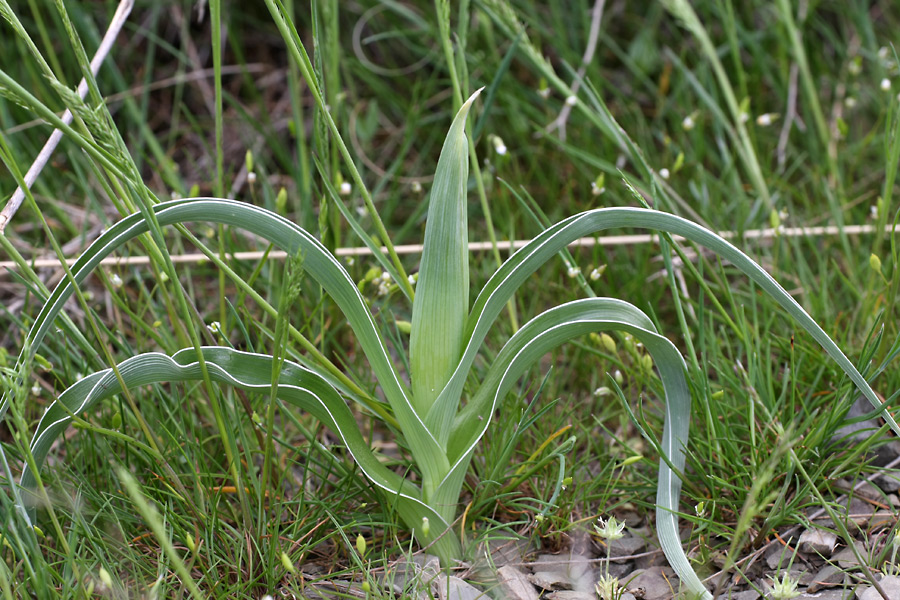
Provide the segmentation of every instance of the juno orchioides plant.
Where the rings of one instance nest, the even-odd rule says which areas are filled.
[[[609,298],[588,298],[565,303],[540,313],[511,336],[463,403],[463,390],[486,335],[514,293],[529,284],[529,277],[574,240],[611,228],[637,227],[678,235],[706,247],[736,267],[768,293],[822,346],[874,406],[882,407],[874,391],[841,350],[792,297],[755,262],[722,237],[682,217],[644,208],[604,208],[578,213],[551,226],[503,263],[485,284],[471,305],[467,245],[467,189],[469,153],[464,124],[478,92],[464,103],[452,123],[441,152],[431,194],[418,282],[412,301],[408,380],[397,367],[359,289],[344,267],[313,235],[278,214],[243,202],[216,198],[189,198],[156,203],[150,210],[128,216],[101,235],[71,268],[73,278],[59,284],[36,317],[18,361],[20,371],[24,371],[73,292],[106,256],[153,227],[205,221],[243,229],[302,259],[302,269],[317,281],[344,314],[380,385],[388,406],[371,411],[395,424],[412,454],[418,484],[391,471],[373,455],[346,400],[327,371],[269,355],[248,353],[224,346],[186,348],[170,356],[153,352],[130,357],[114,367],[88,375],[63,392],[42,417],[30,445],[38,468],[71,419],[124,390],[161,382],[209,380],[250,391],[273,394],[284,404],[308,411],[339,436],[367,478],[385,492],[416,539],[448,564],[463,554],[459,535],[452,532],[464,478],[476,446],[490,425],[494,408],[528,368],[550,350],[578,336],[609,330],[625,331],[641,342],[652,357],[665,391],[665,418],[659,467],[656,522],[664,554],[690,591],[710,597],[688,561],[680,542],[677,518],[689,425],[691,398],[681,354],[642,311],[626,301]],[[25,467],[20,483],[25,490],[35,484],[34,471]],[[33,507],[22,505],[21,518],[33,519]],[[884,412],[892,429],[900,435],[898,425]]]

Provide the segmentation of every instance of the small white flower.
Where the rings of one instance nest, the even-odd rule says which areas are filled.
[[[886,78],[883,78],[880,83],[880,86],[881,90],[886,92],[890,90],[891,88],[891,83],[890,79]]]
[[[389,285],[383,282],[380,282],[377,289],[377,295],[382,296],[387,296],[390,290]]]
[[[692,130],[695,126],[695,122],[692,115],[689,115],[683,118],[682,125],[683,130],[688,131]]]
[[[538,90],[538,94],[544,99],[545,99],[549,98],[551,91],[551,89],[547,86],[545,82],[544,83]]]
[[[257,177],[255,172],[250,170],[247,174],[247,179],[248,183],[252,185],[256,182]]]
[[[40,389],[41,389],[38,383],[35,383],[31,388],[31,394],[34,396],[38,396],[40,393]]]
[[[854,76],[858,76],[861,72],[862,68],[861,67],[861,61],[856,59],[852,59],[848,65],[848,71],[850,75]]]
[[[344,196],[348,195],[352,192],[352,187],[350,183],[348,182],[342,182],[340,185],[339,193]]]
[[[883,46],[879,48],[878,53],[877,53],[879,60],[884,61],[888,59],[890,52],[889,47]]]
[[[739,113],[739,121],[743,124],[748,122],[750,118],[749,113],[743,111]]]
[[[422,192],[423,188],[420,182],[416,181],[414,181],[411,186],[412,191],[417,194]]]
[[[113,273],[110,277],[110,281],[113,288],[118,289],[122,287],[123,283],[121,277],[117,274]]]
[[[568,267],[567,272],[568,277],[573,278],[577,277],[581,272],[580,268],[576,266],[572,266]]]
[[[764,127],[770,126],[772,124],[778,119],[779,115],[776,113],[765,113],[757,116],[756,121],[757,125]]]
[[[778,216],[781,221],[787,220],[789,216],[789,215],[788,211],[784,208],[783,208],[778,211]]]
[[[411,285],[415,285],[417,281],[417,278],[416,274],[412,274],[408,275],[408,280]]]
[[[345,262],[347,266],[351,267],[355,265],[355,258],[352,256],[349,256],[345,257]]]
[[[621,539],[624,535],[625,523],[617,521],[616,517],[610,517],[606,522],[603,518],[598,518],[598,524],[594,524],[595,533],[602,538],[611,541]]]
[[[271,594],[267,594],[262,597],[262,600],[274,600],[274,598]]]
[[[569,106],[575,106],[577,103],[577,98],[575,95],[571,95],[566,98],[565,103]]]
[[[506,154],[508,150],[504,142],[501,137],[494,135],[496,136],[492,136],[491,140],[495,150],[498,155],[502,156]]]
[[[176,200],[181,199],[181,194],[178,192],[177,191],[173,191],[172,193],[171,191],[170,197],[172,200]]]
[[[613,394],[612,390],[606,386],[601,386],[594,390],[593,395],[599,398],[607,396]]]
[[[390,273],[386,271],[382,271],[381,275],[380,276],[381,280],[386,283],[390,283],[392,281]]]
[[[613,377],[616,382],[618,385],[622,385],[624,378],[622,373],[621,370],[617,369],[614,372]]]
[[[877,219],[878,217],[878,206],[876,205],[871,205],[870,208],[870,215],[872,219]]]
[[[597,181],[591,181],[591,191],[592,195],[597,196],[602,195],[605,191],[605,187],[598,186]]]
[[[596,281],[601,278],[604,270],[605,270],[605,265],[604,267],[591,269],[589,276],[592,281]]]
[[[618,578],[610,575],[608,573],[600,577],[599,581],[595,585],[595,591],[601,600],[619,600],[622,595],[622,590]]]
[[[668,180],[670,176],[670,172],[668,168],[660,168],[659,173],[660,177],[665,180]]]
[[[850,109],[854,108],[857,104],[857,102],[856,98],[852,96],[849,96],[845,98],[844,103],[847,108]]]
[[[367,213],[365,206],[356,206],[355,211],[360,218],[365,217]]]
[[[207,328],[213,335],[218,334],[221,330],[221,325],[219,321],[212,321],[208,326],[207,324]]]
[[[784,573],[780,581],[774,577],[770,597],[774,600],[791,600],[802,594],[797,589],[798,581],[791,578],[789,573]]]

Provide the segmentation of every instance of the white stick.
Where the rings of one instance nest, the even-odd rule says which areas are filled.
[[[741,233],[730,231],[718,233],[724,239],[740,239],[745,240],[756,239],[767,240],[777,238],[832,236],[842,233],[849,235],[864,235],[874,233],[878,228],[873,225],[853,225],[844,227],[828,226],[782,228],[779,232],[772,228],[745,231]],[[569,244],[569,247],[622,246],[652,243],[658,243],[659,234],[636,234],[599,237],[587,237],[578,239]],[[149,256],[134,256],[130,257],[109,257],[102,260],[100,264],[107,266],[145,265],[150,263]],[[171,255],[172,263],[197,263],[210,260],[205,254],[199,253]],[[225,260],[258,260],[267,254],[262,251],[246,251],[225,254]],[[368,247],[337,248],[335,254],[340,257],[364,256],[373,254]],[[531,240],[497,241],[497,249],[504,251],[515,251],[528,244]],[[422,244],[394,246],[397,254],[419,254],[422,250]],[[57,267],[61,264],[54,258],[32,260],[29,264],[34,268]],[[467,245],[470,252],[490,251],[493,247],[490,242],[472,242]],[[0,261],[0,269],[18,269],[18,264],[12,261]],[[282,251],[272,251],[268,253],[268,259],[284,259],[287,255]],[[68,258],[66,262],[70,267],[76,262],[77,258]],[[885,233],[893,233],[893,226],[889,225],[885,227]],[[682,236],[672,236],[674,240],[683,241]],[[382,247],[382,252],[387,252],[386,248]]]
[[[96,76],[132,9],[135,0],[121,0],[104,37],[90,64],[91,72]],[[62,131],[55,129],[24,177],[25,186],[30,189],[56,148],[62,137]],[[6,227],[21,205],[25,198],[25,193],[22,188],[18,187],[0,214],[0,234],[3,234]],[[77,91],[82,100],[86,97],[88,89],[87,81],[83,77]],[[66,124],[72,123],[73,115],[67,108],[62,117],[62,121]]]

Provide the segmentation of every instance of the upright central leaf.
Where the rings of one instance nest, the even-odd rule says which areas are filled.
[[[451,126],[440,155],[431,192],[421,263],[413,307],[410,346],[410,363],[414,408],[423,419],[453,372],[461,356],[464,325],[467,317],[469,291],[467,217],[468,146],[465,131],[465,120],[479,89],[462,105]]]

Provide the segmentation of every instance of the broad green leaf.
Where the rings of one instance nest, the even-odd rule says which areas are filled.
[[[463,332],[467,316],[469,291],[467,210],[468,144],[465,129],[466,118],[479,89],[462,105],[451,126],[440,155],[431,192],[421,261],[413,307],[410,341],[410,371],[414,406],[420,416],[425,417],[452,374],[460,358],[463,345]],[[446,438],[446,429],[431,427],[438,437]]]
[[[326,250],[318,240],[299,226],[268,210],[232,200],[200,198],[164,202],[152,207],[160,226],[186,222],[213,222],[236,226],[262,237],[292,256],[302,250],[305,271],[321,285],[340,308],[357,338],[395,414],[425,480],[438,481],[447,470],[448,464],[441,446],[428,430],[413,408],[406,387],[398,375],[366,304],[352,279],[337,259]],[[126,242],[147,231],[149,225],[141,214],[133,214],[117,223],[95,241],[72,267],[76,283],[80,284],[102,259]],[[43,338],[73,292],[70,282],[63,280],[53,292],[36,319],[29,334],[28,353],[36,352]],[[18,364],[26,362],[23,354]],[[8,397],[4,394],[4,406]]]
[[[433,539],[450,527],[441,515],[423,502],[418,488],[384,466],[372,453],[360,432],[355,418],[338,392],[321,375],[290,361],[284,361],[278,379],[277,398],[310,413],[337,434],[367,478],[397,500],[398,513],[411,529],[417,530],[426,516],[434,530],[430,532]],[[30,446],[39,468],[55,440],[71,422],[71,415],[90,411],[98,402],[122,392],[121,386],[112,369],[106,369],[83,378],[64,392],[47,410],[38,425]],[[211,380],[246,390],[266,394],[271,390],[272,356],[243,352],[224,347],[202,347],[202,351]],[[203,377],[196,351],[190,347],[170,357],[160,353],[146,353],[129,358],[117,366],[128,389],[151,384],[180,381],[200,381]],[[34,486],[34,475],[26,466],[21,478],[21,485],[27,489]],[[420,542],[426,543],[432,540],[420,535]],[[452,535],[444,535],[452,543],[457,539]]]
[[[458,396],[461,392],[465,379],[486,334],[510,297],[538,269],[572,241],[607,229],[629,227],[662,231],[683,237],[708,248],[740,270],[775,299],[826,352],[840,367],[875,408],[883,409],[883,405],[869,384],[835,343],[796,301],[763,268],[728,241],[705,228],[678,216],[649,209],[635,208],[607,208],[587,211],[563,220],[544,231],[512,256],[495,272],[474,302],[466,327],[466,347],[459,365],[441,395]],[[889,413],[882,411],[882,416],[894,432],[900,435],[900,428]]]
[[[663,438],[660,448],[664,455],[660,461],[657,497],[657,530],[664,553],[681,580],[695,593],[709,595],[702,583],[693,571],[681,545],[677,521],[677,512],[681,489],[681,481],[676,471],[683,470],[685,462],[684,448],[687,444],[690,420],[691,397],[685,376],[685,365],[680,353],[670,341],[657,333],[651,320],[641,311],[627,302],[609,298],[589,298],[567,303],[546,311],[530,321],[508,340],[492,364],[480,390],[461,413],[453,427],[462,446],[457,459],[447,478],[438,489],[433,505],[443,499],[458,498],[461,484],[475,446],[487,430],[492,415],[499,401],[525,372],[547,352],[572,339],[595,331],[616,330],[628,332],[641,342],[654,360],[665,391],[665,410]]]

